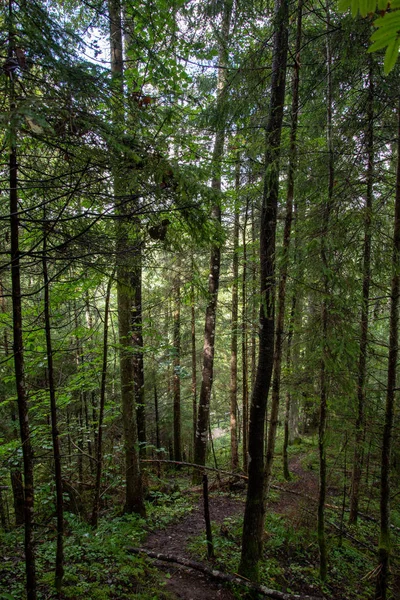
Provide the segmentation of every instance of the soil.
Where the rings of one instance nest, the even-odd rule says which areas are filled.
[[[165,529],[153,532],[148,537],[143,547],[150,550],[198,561],[198,557],[188,549],[189,543],[196,537],[202,535],[205,531],[203,502],[201,498],[197,507],[184,519],[169,526]],[[217,583],[198,571],[190,570],[185,567],[166,565],[160,561],[157,566],[167,573],[166,584],[166,589],[173,594],[175,598],[187,600],[206,600],[210,599],[229,600],[234,600],[234,595],[222,585]],[[210,518],[215,523],[221,524],[226,517],[244,513],[244,500],[210,494]]]
[[[194,538],[205,534],[203,502],[201,497],[196,508],[186,517],[180,521],[169,526],[165,529],[156,531],[150,534],[143,546],[148,550],[194,560],[199,562],[199,557],[189,550],[190,543]],[[167,564],[159,561],[156,566],[166,574],[166,590],[171,593],[173,598],[187,600],[206,600],[210,599],[234,600],[235,596],[230,590],[200,572],[176,565]],[[210,493],[210,516],[213,523],[221,524],[226,517],[243,514],[245,497],[244,492],[235,497]],[[317,473],[305,470],[301,464],[301,457],[297,456],[292,459],[290,466],[291,471],[295,477],[295,481],[289,482],[280,486],[302,494],[306,492],[311,496],[316,496],[318,491]],[[292,515],[296,513],[306,501],[302,495],[284,493],[279,495],[279,500],[270,503],[275,513]]]

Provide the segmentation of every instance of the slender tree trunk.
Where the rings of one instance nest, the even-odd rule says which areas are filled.
[[[192,388],[192,411],[193,433],[193,450],[195,440],[197,417],[197,371],[196,348],[196,337],[195,304],[195,292],[193,280],[192,279],[191,288],[191,372],[192,378],[191,382]],[[192,278],[194,275],[194,265],[192,260]]]
[[[275,27],[271,87],[270,110],[266,130],[266,145],[264,169],[264,182],[260,230],[260,289],[261,295],[260,318],[259,353],[256,377],[250,408],[248,486],[243,526],[242,551],[239,572],[247,578],[258,580],[258,564],[262,554],[265,509],[264,488],[264,435],[267,400],[272,376],[274,341],[275,243],[279,184],[279,169],[280,145],[285,95],[286,70],[288,38],[288,0],[281,0],[276,3],[275,14]]]
[[[174,449],[174,461],[182,462],[181,439],[181,388],[180,384],[181,350],[181,322],[180,273],[175,276],[174,287],[174,295],[175,305],[173,319],[174,328],[173,335],[174,356],[173,367],[173,427]],[[180,272],[180,264],[178,262],[177,268]]]
[[[121,218],[117,222],[117,265],[116,269],[117,277],[117,295],[120,353],[120,371],[122,412],[124,429],[125,459],[126,493],[125,512],[135,512],[145,515],[142,483],[137,446],[138,439],[136,417],[133,362],[132,357],[132,316],[134,299],[136,287],[132,289],[132,279],[136,279],[132,273],[132,245],[129,240],[128,230],[130,225],[128,219],[125,215],[125,209],[117,203],[116,210]],[[108,0],[110,24],[111,70],[113,79],[115,100],[113,111],[114,125],[120,125],[124,123],[123,104],[124,91],[123,82],[123,52],[121,18],[121,5],[119,0]],[[116,198],[123,195],[124,187],[118,167],[118,157],[116,157],[113,166],[114,190]]]
[[[242,356],[242,419],[243,441],[242,445],[243,463],[243,469],[246,474],[248,470],[248,443],[249,421],[249,402],[248,379],[248,338],[247,315],[247,310],[248,306],[247,301],[247,241],[246,237],[248,214],[248,200],[246,204],[242,232],[243,265],[242,278]]]
[[[94,496],[91,520],[93,527],[97,528],[98,524],[98,517],[100,501],[101,482],[103,463],[103,428],[106,391],[108,356],[108,339],[110,298],[112,285],[114,277],[114,272],[109,278],[106,291],[104,315],[103,344],[103,349],[102,368],[100,390],[100,401],[98,417],[97,443],[96,448],[97,452],[96,457],[96,474]]]
[[[92,420],[91,424],[91,428],[93,436],[93,456],[97,456],[97,437],[98,427],[97,404],[96,391],[92,390],[90,393],[91,407]],[[90,307],[89,296],[88,290],[85,295],[86,315],[86,322],[87,326],[92,333],[94,329],[93,317]],[[93,335],[91,335],[90,341],[91,359],[93,356]],[[95,475],[96,467],[94,461],[92,461],[92,470]]]
[[[10,472],[11,484],[13,495],[13,502],[15,518],[15,525],[18,527],[24,524],[24,489],[22,473],[20,469],[12,468]]]
[[[327,370],[328,348],[328,326],[329,310],[328,305],[330,294],[330,283],[327,238],[329,231],[330,217],[332,209],[334,181],[334,157],[332,133],[332,63],[330,39],[330,19],[329,10],[327,7],[327,25],[326,48],[327,72],[327,138],[328,160],[328,193],[323,210],[323,217],[321,235],[320,249],[323,272],[323,295],[321,311],[321,335],[322,351],[320,373],[320,408],[318,438],[319,458],[319,466],[320,470],[319,479],[318,518],[317,528],[320,560],[320,580],[325,582],[327,574],[327,554],[325,530],[325,508],[327,467],[326,460],[326,446],[325,442],[327,418],[328,375]]]
[[[61,599],[61,592],[64,573],[64,552],[63,548],[64,536],[64,517],[61,457],[57,413],[54,373],[50,307],[50,296],[49,281],[47,259],[47,225],[46,214],[44,210],[43,249],[43,257],[42,262],[44,290],[44,308],[45,328],[48,380],[50,403],[50,412],[52,439],[54,462],[54,474],[56,493],[57,542],[56,547],[55,586],[57,593],[57,597]]]
[[[286,392],[285,414],[284,429],[283,456],[283,471],[284,477],[288,482],[291,478],[289,468],[288,453],[288,449],[290,438],[290,416],[292,404],[292,398],[290,389],[288,385]],[[294,323],[296,308],[296,298],[293,294],[292,300],[292,304],[289,323],[289,327],[287,345],[286,363],[287,373],[291,373],[292,361],[292,355],[291,357]]]
[[[159,420],[159,408],[158,399],[157,386],[155,381],[154,384],[154,398],[155,416],[156,438],[156,448],[158,451],[161,447],[160,435]]]
[[[13,349],[20,434],[23,456],[24,486],[24,518],[25,538],[24,543],[26,571],[26,584],[27,600],[36,600],[36,576],[33,529],[34,505],[33,449],[31,444],[27,394],[25,380],[23,336],[20,251],[19,234],[18,179],[17,144],[17,126],[15,114],[16,110],[14,82],[10,75],[9,82],[10,116],[9,147],[9,198],[10,220],[11,255],[12,308],[13,326]],[[13,0],[9,0],[9,36],[8,59],[15,60],[15,41],[13,27]]]
[[[15,518],[15,525],[18,527],[24,524],[24,490],[22,473],[20,468],[13,465],[10,469],[10,475],[13,498],[13,502]],[[15,403],[12,401],[11,408],[12,436],[14,439],[18,439],[18,433],[17,418],[15,410]],[[1,311],[4,315],[7,313],[6,300],[2,281],[0,279],[1,301]],[[7,328],[4,328],[4,356],[6,359],[9,355],[9,345]]]
[[[368,338],[370,285],[371,275],[371,250],[372,236],[371,227],[373,192],[374,164],[374,134],[373,127],[374,111],[373,107],[374,97],[374,86],[372,68],[372,59],[370,59],[369,84],[367,112],[368,125],[367,138],[367,183],[364,228],[363,273],[362,297],[360,327],[361,331],[359,352],[357,396],[358,408],[355,431],[355,441],[350,506],[349,524],[357,523],[359,500],[359,492],[362,473],[363,454],[363,446],[365,431],[366,377],[366,365]]]
[[[237,424],[237,389],[238,355],[238,279],[239,269],[238,253],[239,239],[239,221],[238,198],[235,201],[234,220],[233,243],[233,273],[232,296],[231,344],[230,388],[230,425],[231,447],[231,468],[234,472],[239,466]],[[236,170],[236,191],[239,195],[240,183],[240,158],[238,155]]]
[[[213,244],[211,251],[208,294],[208,302],[206,310],[203,353],[202,381],[201,385],[198,409],[194,455],[195,464],[205,465],[208,433],[208,426],[213,375],[216,321],[216,314],[218,295],[220,268],[220,258],[221,252],[219,242]],[[223,18],[219,54],[218,89],[217,107],[220,112],[225,101],[226,75],[226,70],[229,34],[232,9],[232,0],[224,0]],[[224,152],[225,126],[224,122],[216,132],[212,159],[213,171],[212,188],[217,195],[221,192],[221,164]],[[220,200],[219,198],[212,208],[211,215],[217,226],[221,224],[221,215]],[[196,482],[200,483],[201,475],[198,470],[194,470],[193,477]]]
[[[257,263],[256,234],[255,211],[254,199],[251,204],[251,246],[252,250],[251,269],[251,294],[252,298],[251,303],[251,324],[252,322],[251,333],[251,389],[254,388],[256,372],[257,337],[256,331],[257,313],[256,299],[257,295]]]
[[[144,348],[143,337],[142,293],[142,249],[140,241],[134,247],[135,263],[131,271],[131,285],[134,290],[132,312],[132,343],[134,351],[133,356],[133,371],[136,414],[140,457],[146,458],[146,423],[144,375],[144,359],[143,352]]]
[[[399,311],[400,277],[399,267],[400,251],[400,102],[398,112],[397,164],[393,246],[391,294],[389,348],[387,385],[385,415],[382,444],[381,465],[380,506],[380,534],[378,551],[379,561],[379,569],[377,578],[375,596],[375,600],[386,600],[389,580],[389,565],[391,549],[390,528],[390,466],[393,436],[395,397],[397,374],[398,346]]]
[[[292,93],[291,127],[290,138],[289,160],[285,223],[284,227],[282,263],[278,291],[278,307],[276,325],[271,405],[270,424],[268,432],[265,474],[265,490],[268,495],[272,474],[272,468],[273,464],[280,398],[280,386],[284,328],[287,278],[291,232],[293,213],[294,180],[297,158],[297,136],[299,93],[301,36],[302,18],[302,0],[298,4],[298,12],[294,75]]]

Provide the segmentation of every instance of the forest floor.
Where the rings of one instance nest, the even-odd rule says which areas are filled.
[[[151,532],[141,547],[152,552],[166,554],[199,562],[198,550],[199,546],[192,543],[201,537],[205,538],[205,529],[203,500],[201,496],[196,506],[192,512],[177,522],[169,525],[165,528]],[[166,574],[165,587],[175,598],[185,600],[205,600],[209,599],[232,600],[243,596],[237,594],[207,575],[196,570],[178,565],[171,566],[158,560],[155,565]],[[279,495],[273,494],[269,504],[270,509],[275,513],[282,516],[286,515],[295,522],[304,506],[304,495],[316,497],[318,492],[318,482],[316,473],[303,468],[300,454],[293,457],[290,463],[290,469],[294,479],[290,482],[283,483],[279,486],[283,490]],[[243,516],[245,503],[245,494],[244,490],[238,493],[222,494],[218,490],[210,492],[210,515],[214,530],[218,530],[219,534],[230,537],[229,526],[230,519]],[[316,590],[308,587],[302,591],[306,594],[316,594]],[[203,559],[203,564],[207,566],[207,561]],[[220,550],[216,548],[217,556]]]
[[[258,600],[262,596],[247,592],[242,584],[226,584],[198,570],[148,557],[132,549],[140,549],[196,562],[209,569],[232,575],[237,572],[240,556],[243,516],[245,504],[245,483],[240,478],[210,482],[209,506],[212,524],[215,558],[208,562],[201,486],[193,489],[186,469],[176,470],[169,466],[160,469],[157,475],[151,468],[144,470],[147,481],[147,518],[122,513],[123,487],[111,496],[95,531],[83,515],[65,513],[66,531],[64,540],[65,572],[62,599],[67,600],[189,600]],[[371,475],[364,487],[362,510],[365,516],[353,527],[348,526],[348,513],[342,507],[348,506],[350,470],[338,468],[337,456],[331,456],[326,505],[326,534],[328,549],[328,579],[324,585],[320,584],[318,542],[316,533],[318,485],[318,454],[316,444],[307,440],[293,448],[290,460],[291,482],[283,481],[278,454],[276,460],[275,477],[268,499],[265,522],[264,553],[260,566],[260,583],[270,588],[289,594],[306,595],[327,600],[370,600],[373,596],[377,561],[376,550],[379,533],[379,481]],[[38,600],[54,599],[54,562],[56,541],[52,490],[42,487],[37,496],[37,505],[42,509],[37,518],[36,541],[38,584]],[[0,600],[20,600],[24,599],[25,573],[22,527],[0,532]],[[400,600],[400,514],[393,501],[393,540],[392,576],[390,600]]]

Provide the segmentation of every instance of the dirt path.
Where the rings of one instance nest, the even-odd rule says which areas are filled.
[[[198,561],[198,557],[187,548],[194,537],[205,535],[203,503],[201,498],[197,507],[186,517],[162,530],[155,531],[149,535],[143,547],[148,550],[173,555]],[[173,594],[175,598],[185,600],[234,600],[234,595],[229,590],[197,571],[193,571],[186,568],[158,562],[157,567],[166,573],[166,589]],[[226,517],[237,515],[244,513],[244,496],[235,498],[214,494],[210,494],[210,513],[211,519],[214,523],[221,524]],[[314,496],[318,488],[316,474],[303,468],[301,464],[301,456],[294,456],[290,464],[291,473],[295,476],[295,480],[280,486],[301,493],[305,492]],[[276,501],[270,501],[275,512],[282,514],[294,514],[299,508],[299,504],[305,500],[299,495],[282,492]]]
[[[197,507],[185,518],[177,523],[170,525],[165,529],[154,532],[149,535],[143,547],[154,552],[160,552],[199,561],[196,556],[188,550],[189,542],[198,536],[204,535],[205,527],[204,522],[203,503],[201,498]],[[233,594],[221,585],[212,581],[206,576],[197,571],[193,571],[179,566],[173,567],[160,562],[158,566],[170,575],[166,582],[166,589],[174,594],[176,598],[187,600],[206,600],[215,598],[221,600],[234,600]],[[210,512],[211,520],[219,524],[227,517],[243,513],[244,509],[244,504],[243,500],[220,496],[210,495]]]

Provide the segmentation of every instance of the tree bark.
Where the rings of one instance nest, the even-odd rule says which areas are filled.
[[[97,445],[96,446],[96,474],[94,495],[91,522],[93,527],[97,528],[98,524],[98,517],[100,501],[101,483],[103,460],[103,427],[106,391],[108,356],[108,345],[109,313],[111,289],[114,277],[113,272],[108,281],[106,292],[104,314],[103,345],[102,370],[101,374],[100,395],[100,400],[98,418]]]
[[[265,506],[264,489],[264,433],[267,402],[271,379],[273,363],[274,336],[275,244],[279,182],[279,169],[280,147],[285,91],[288,38],[288,4],[286,0],[276,2],[274,43],[272,69],[270,109],[266,129],[263,197],[261,211],[260,238],[260,287],[261,299],[260,314],[259,353],[255,384],[252,395],[250,411],[249,444],[249,478],[243,526],[242,550],[239,573],[250,579],[258,580],[258,564],[262,554]]]
[[[359,505],[359,495],[362,472],[363,454],[363,445],[365,433],[366,378],[366,364],[368,340],[370,283],[371,279],[371,254],[372,234],[371,227],[373,195],[374,161],[374,127],[373,123],[374,115],[374,85],[372,69],[372,59],[370,59],[367,117],[368,122],[367,139],[367,183],[364,225],[363,272],[362,297],[360,327],[361,332],[360,339],[358,367],[357,397],[358,403],[355,430],[355,439],[351,490],[349,523],[354,525],[357,521]]]
[[[181,376],[180,372],[181,364],[181,314],[180,279],[180,266],[179,262],[177,266],[178,272],[174,281],[174,303],[175,303],[173,319],[173,343],[174,349],[173,372],[173,428],[174,450],[174,461],[182,461],[181,438],[181,391],[180,380]]]
[[[220,269],[220,260],[221,256],[220,243],[216,242],[212,245],[210,260],[210,266],[208,282],[208,302],[206,310],[204,336],[202,378],[198,409],[195,444],[194,449],[194,463],[204,466],[206,458],[210,405],[213,377],[216,319]],[[217,100],[217,109],[220,113],[225,101],[227,50],[232,9],[232,0],[225,0],[223,10],[221,38],[219,52],[219,60]],[[216,194],[221,194],[221,164],[224,151],[225,129],[225,122],[220,127],[216,132],[212,160],[213,175],[212,182],[212,188]],[[218,198],[211,211],[211,217],[218,227],[221,223],[221,216],[220,199]],[[193,475],[195,482],[200,483],[199,473],[195,470]]]
[[[239,466],[237,424],[237,390],[238,360],[238,288],[239,262],[238,257],[239,235],[239,217],[238,200],[237,196],[235,200],[234,219],[233,242],[233,253],[232,268],[233,272],[232,295],[231,343],[230,387],[230,428],[231,450],[231,468],[234,472]],[[235,182],[236,193],[239,194],[240,184],[240,158],[238,155],[236,170],[236,184]]]
[[[248,201],[246,203],[242,232],[243,263],[242,280],[242,325],[241,329],[242,339],[242,434],[242,445],[243,467],[244,472],[248,473],[248,444],[249,422],[249,397],[248,374],[248,337],[247,314],[248,305],[247,300],[247,266],[248,262],[246,234],[247,230],[248,210]]]
[[[20,434],[23,456],[24,488],[24,529],[25,537],[24,541],[26,574],[26,586],[27,600],[36,600],[36,575],[33,528],[34,510],[34,490],[33,449],[31,444],[28,405],[25,377],[23,335],[20,251],[19,232],[20,222],[18,200],[18,179],[16,107],[14,83],[11,75],[9,83],[10,123],[9,137],[9,198],[11,250],[10,254],[11,270],[12,297],[13,339],[13,349],[18,411]],[[9,0],[9,35],[8,58],[14,61],[15,43],[13,24],[13,0]]]
[[[22,473],[19,465],[12,464],[10,471],[11,488],[12,488],[15,524],[18,527],[24,524],[24,490]],[[15,410],[15,402],[11,402],[11,421],[12,425],[11,430],[11,437],[17,440],[19,435],[18,431],[17,418]],[[7,312],[5,292],[1,278],[0,281],[1,305],[1,312],[4,316]],[[4,327],[4,356],[6,359],[9,355],[9,348],[8,331],[6,327]],[[12,463],[16,460],[15,456]]]
[[[131,286],[134,291],[133,296],[131,323],[132,327],[133,365],[133,375],[137,425],[140,457],[146,458],[146,422],[145,399],[144,364],[143,349],[144,351],[143,332],[142,299],[142,245],[140,239],[135,245],[133,251],[135,262],[131,269]]]
[[[138,438],[136,416],[133,361],[132,356],[132,321],[133,305],[136,287],[132,289],[132,282],[135,278],[132,267],[132,246],[129,241],[128,231],[129,225],[128,219],[125,214],[125,208],[117,203],[116,208],[119,218],[117,222],[117,241],[116,245],[117,257],[116,262],[118,318],[119,331],[120,359],[121,397],[124,432],[126,491],[125,512],[135,512],[144,515],[145,511],[142,482],[137,445]],[[121,5],[119,0],[108,0],[110,25],[111,69],[113,79],[115,100],[113,110],[113,120],[115,126],[123,124],[124,116],[122,107],[124,94],[123,75],[123,51],[121,17]],[[113,166],[114,192],[116,198],[124,193],[124,188],[118,166],[118,157],[115,157]]]
[[[280,397],[281,370],[286,298],[286,285],[288,270],[289,254],[293,213],[294,180],[297,158],[297,137],[299,94],[300,68],[301,31],[302,23],[302,0],[299,0],[298,7],[294,76],[292,90],[291,126],[290,137],[289,159],[286,210],[283,240],[283,252],[278,291],[278,305],[276,325],[272,388],[270,423],[268,431],[265,474],[265,490],[268,495],[272,474],[272,470],[275,448],[276,432],[277,432]]]
[[[330,39],[330,17],[329,10],[327,6],[327,21],[326,52],[327,74],[327,139],[328,161],[328,186],[327,197],[323,210],[320,247],[321,260],[323,272],[323,296],[321,308],[321,338],[322,350],[320,372],[320,407],[318,437],[319,463],[319,487],[317,531],[320,560],[319,572],[321,581],[325,581],[327,576],[327,554],[325,530],[325,515],[326,481],[327,472],[325,439],[327,422],[327,407],[328,385],[327,379],[328,339],[328,326],[329,310],[328,305],[330,294],[330,282],[327,240],[333,201],[334,177],[334,156],[332,132],[332,61]]]
[[[193,279],[192,279],[191,288],[191,380],[192,402],[192,412],[193,434],[193,450],[194,446],[196,433],[197,411],[197,372],[196,339],[195,303],[195,292]],[[192,258],[192,278],[194,277],[194,264]]]
[[[47,231],[48,223],[46,219],[46,213],[44,210],[43,247],[43,256],[42,260],[44,291],[44,307],[45,329],[46,345],[49,394],[50,400],[50,411],[52,439],[54,462],[54,476],[56,492],[56,515],[57,523],[56,554],[55,577],[55,586],[58,598],[61,598],[61,592],[64,573],[64,518],[63,493],[60,442],[59,438],[57,410],[54,375],[53,353],[51,327],[49,280],[47,258]]]
[[[399,265],[400,253],[400,102],[398,107],[397,158],[396,187],[393,241],[392,272],[391,293],[389,346],[387,385],[384,428],[382,441],[381,458],[380,505],[380,534],[378,550],[379,568],[376,585],[375,600],[386,600],[389,581],[389,568],[391,548],[390,529],[390,469],[393,435],[395,398],[397,375],[398,345],[399,311],[400,277]]]

